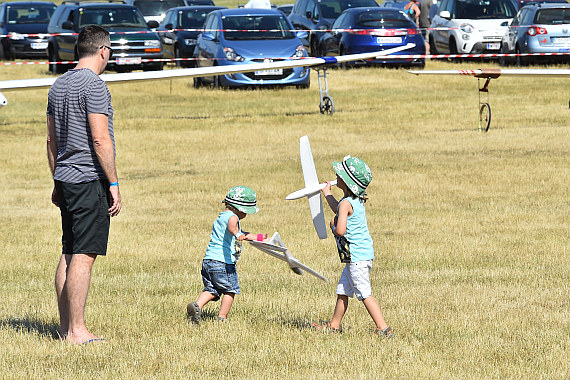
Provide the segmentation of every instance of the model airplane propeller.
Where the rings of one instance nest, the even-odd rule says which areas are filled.
[[[328,280],[323,276],[309,267],[301,263],[293,256],[285,245],[284,245],[278,232],[275,232],[268,242],[250,241],[250,244],[261,251],[283,261],[287,262],[292,271],[298,275],[302,275],[304,271],[328,283]]]

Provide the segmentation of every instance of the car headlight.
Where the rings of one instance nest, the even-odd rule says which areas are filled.
[[[160,46],[160,41],[158,40],[145,40],[144,42],[144,46]]]
[[[474,27],[471,24],[467,23],[462,23],[460,27],[461,31],[465,32],[466,33],[472,33],[474,31]]]
[[[300,45],[298,46],[297,46],[296,50],[292,58],[296,58],[296,59],[309,56],[306,50],[303,46],[304,45]]]
[[[184,43],[187,45],[195,45],[197,44],[197,40],[195,39],[184,39]]]
[[[226,59],[230,61],[241,62],[242,62],[246,59],[245,58],[236,53],[235,50],[229,47],[226,47],[223,49]]]
[[[19,33],[13,32],[12,31],[9,35],[9,38],[12,40],[21,40],[25,39],[25,36]]]

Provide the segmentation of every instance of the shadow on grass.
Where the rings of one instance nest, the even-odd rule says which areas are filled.
[[[20,332],[35,333],[42,337],[46,337],[54,339],[60,339],[59,330],[59,324],[53,322],[47,323],[32,317],[25,317],[21,318],[13,317],[8,317],[8,318],[0,320],[0,328],[10,328]]]

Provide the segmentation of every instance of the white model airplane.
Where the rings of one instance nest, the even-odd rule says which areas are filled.
[[[324,216],[322,200],[320,192],[327,185],[324,183],[319,183],[308,136],[305,135],[300,138],[300,156],[305,185],[305,188],[296,191],[288,195],[285,199],[292,200],[307,197],[315,229],[320,239],[327,239],[327,228]],[[331,186],[337,185],[337,180],[330,181]]]
[[[99,76],[107,83],[130,81],[144,81],[179,78],[187,78],[222,75],[236,73],[260,71],[274,69],[281,69],[297,67],[312,67],[319,70],[319,85],[321,100],[320,106],[321,113],[326,113],[332,114],[333,109],[327,108],[325,104],[332,104],[332,100],[328,95],[328,86],[326,78],[326,67],[340,63],[379,58],[386,59],[386,56],[414,47],[416,45],[411,43],[403,46],[376,52],[347,55],[335,57],[324,57],[288,60],[264,63],[255,63],[239,65],[224,65],[208,67],[143,72],[108,74],[103,74]],[[50,87],[57,78],[52,76],[47,78],[0,81],[0,107],[9,104],[2,91],[10,91]],[[321,78],[324,78],[325,90],[321,90]],[[320,69],[324,70],[324,76],[320,75]]]
[[[440,75],[457,75],[470,76],[486,80],[482,88],[479,83],[479,130],[486,131],[489,129],[491,121],[491,108],[488,102],[488,87],[491,80],[503,76],[511,76],[521,77],[525,76],[546,77],[565,77],[570,78],[570,69],[478,69],[474,70],[437,70],[409,71],[409,73],[419,75],[429,74]],[[481,93],[487,93],[487,102],[481,102]]]
[[[268,242],[250,241],[250,244],[261,251],[281,260],[287,262],[292,271],[299,275],[302,275],[304,271],[328,283],[328,280],[323,276],[309,267],[301,263],[293,256],[285,245],[284,245],[278,232],[275,232]]]

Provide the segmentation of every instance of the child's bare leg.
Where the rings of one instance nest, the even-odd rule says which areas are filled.
[[[215,299],[215,295],[209,292],[205,291],[199,295],[197,302],[196,300],[196,302],[200,308],[201,309],[209,302]]]
[[[219,312],[219,317],[226,319],[232,305],[235,297],[235,293],[225,293],[222,298],[221,303],[220,311]]]
[[[340,325],[348,306],[348,296],[344,295],[338,295],[333,315],[333,317],[329,323],[331,328],[338,329],[340,328]]]
[[[371,296],[362,301],[366,308],[376,325],[377,329],[383,330],[388,327],[385,321],[381,310],[376,300]]]

